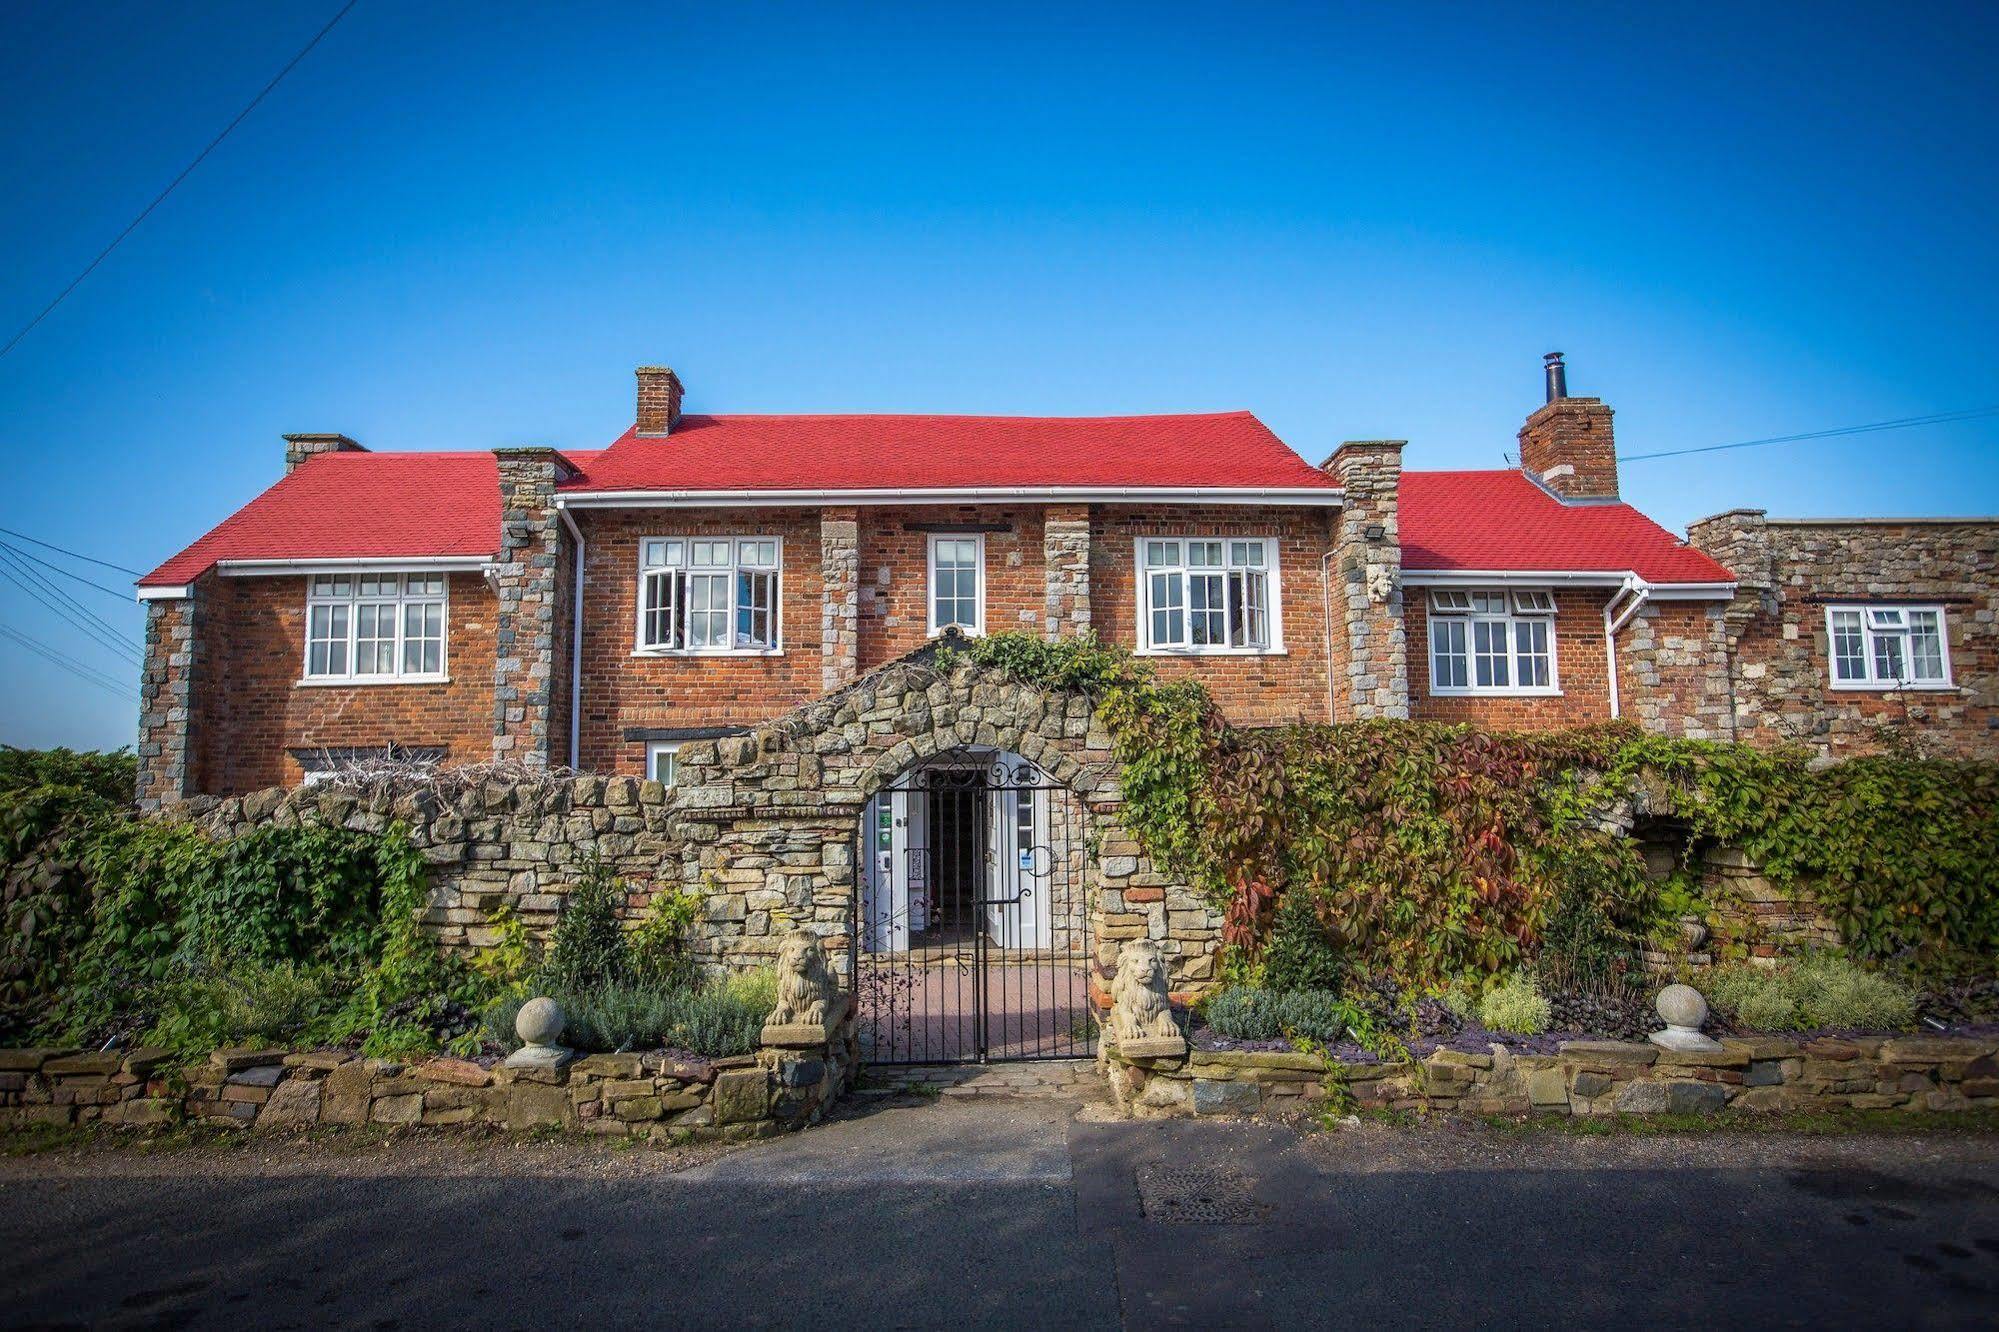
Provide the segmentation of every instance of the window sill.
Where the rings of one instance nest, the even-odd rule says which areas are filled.
[[[1135,650],[1136,656],[1177,657],[1279,657],[1288,655],[1288,651],[1281,646],[1266,648],[1174,647],[1141,647]]]
[[[783,648],[673,649],[642,649],[634,649],[630,655],[635,658],[682,659],[778,657],[784,654]]]
[[[1495,688],[1481,689],[1445,689],[1433,688],[1429,690],[1429,697],[1482,699],[1489,698],[1553,698],[1565,696],[1561,688],[1544,688],[1502,689]]]
[[[428,685],[447,684],[451,682],[450,675],[434,675],[366,677],[306,677],[295,682],[295,687],[306,688],[333,687],[366,687],[408,685]]]
[[[942,627],[931,627],[926,632],[926,637],[930,639],[941,638],[950,632],[955,631],[965,637],[970,638],[984,637],[985,633],[982,627],[973,627],[961,625],[951,625]]]
[[[1962,692],[1953,682],[1925,682],[1899,683],[1834,681],[1828,686],[1832,692],[1878,693],[1898,692],[1910,693],[1958,694]]]

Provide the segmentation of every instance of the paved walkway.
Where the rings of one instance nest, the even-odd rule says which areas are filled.
[[[1547,1327],[1993,1326],[1999,1315],[1999,1138],[1599,1138],[1457,1129],[1364,1129],[1302,1137],[1280,1127],[1208,1121],[1104,1122],[1102,1106],[1037,1093],[853,1098],[831,1123],[675,1172],[592,1178],[535,1169],[533,1146],[457,1147],[486,1169],[421,1173],[395,1167],[395,1148],[304,1156],[317,1170],[257,1170],[257,1155],[311,1152],[258,1145],[166,1158],[135,1153],[66,1170],[59,1161],[0,1162],[0,1325],[458,1327],[745,1325],[759,1327]]]
[[[855,1092],[861,1099],[904,1095],[939,1096],[952,1099],[1007,1097],[1051,1098],[1081,1103],[1107,1101],[1107,1091],[1092,1059],[1028,1061],[982,1065],[945,1065],[871,1068]]]

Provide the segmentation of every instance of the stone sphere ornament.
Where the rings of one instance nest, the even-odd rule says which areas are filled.
[[[545,997],[529,999],[518,1011],[515,1022],[516,1033],[526,1046],[552,1046],[564,1029],[567,1020],[555,1000]]]
[[[1650,1034],[1649,1041],[1666,1049],[1685,1051],[1716,1051],[1722,1048],[1719,1043],[1704,1035],[1699,1029],[1708,1015],[1708,1004],[1699,991],[1688,985],[1675,983],[1664,987],[1655,1001],[1655,1009],[1667,1025],[1666,1030]]]
[[[525,1044],[504,1061],[504,1067],[519,1070],[553,1070],[563,1068],[574,1056],[574,1052],[553,1044],[563,1032],[566,1020],[559,1006],[549,997],[537,997],[527,1001],[518,1011],[515,1022],[516,1033]]]

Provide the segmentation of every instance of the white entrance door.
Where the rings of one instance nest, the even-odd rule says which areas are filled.
[[[1002,788],[992,792],[988,861],[990,868],[989,898],[995,899],[987,909],[988,938],[994,945],[1009,949],[1031,950],[1047,948],[1051,930],[1051,891],[1052,852],[1048,844],[1048,791],[1035,789],[1019,790]]]
[[[922,795],[908,791],[905,781],[872,797],[864,811],[864,853],[861,867],[864,905],[864,948],[870,952],[906,952],[910,945],[910,932],[927,929],[928,885],[927,812]]]

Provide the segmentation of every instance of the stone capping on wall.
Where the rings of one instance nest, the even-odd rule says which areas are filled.
[[[1495,1042],[1484,1055],[1442,1048],[1416,1063],[1341,1062],[1302,1052],[1194,1050],[1182,1059],[1138,1059],[1121,1056],[1112,1038],[1101,1042],[1099,1058],[1121,1112],[1143,1118],[1282,1112],[1325,1104],[1332,1088],[1358,1106],[1426,1112],[1575,1115],[1894,1109],[1916,1112],[1999,1108],[1999,1037],[1872,1036],[1855,1038],[1755,1036],[1724,1039],[1718,1052],[1671,1051],[1646,1043],[1582,1040],[1561,1042],[1558,1054],[1518,1054]]]
[[[807,1039],[802,1029],[784,1028],[784,1042],[744,1056],[709,1058],[657,1052],[584,1055],[564,1067],[510,1069],[452,1057],[400,1061],[365,1058],[344,1050],[218,1049],[208,1059],[176,1070],[165,1050],[147,1049],[89,1054],[72,1050],[0,1048],[0,1130],[41,1124],[151,1126],[188,1121],[273,1131],[337,1125],[415,1125],[520,1131],[539,1128],[659,1141],[743,1141],[797,1128],[817,1120],[847,1087],[858,1064],[853,1023],[846,1012]]]

